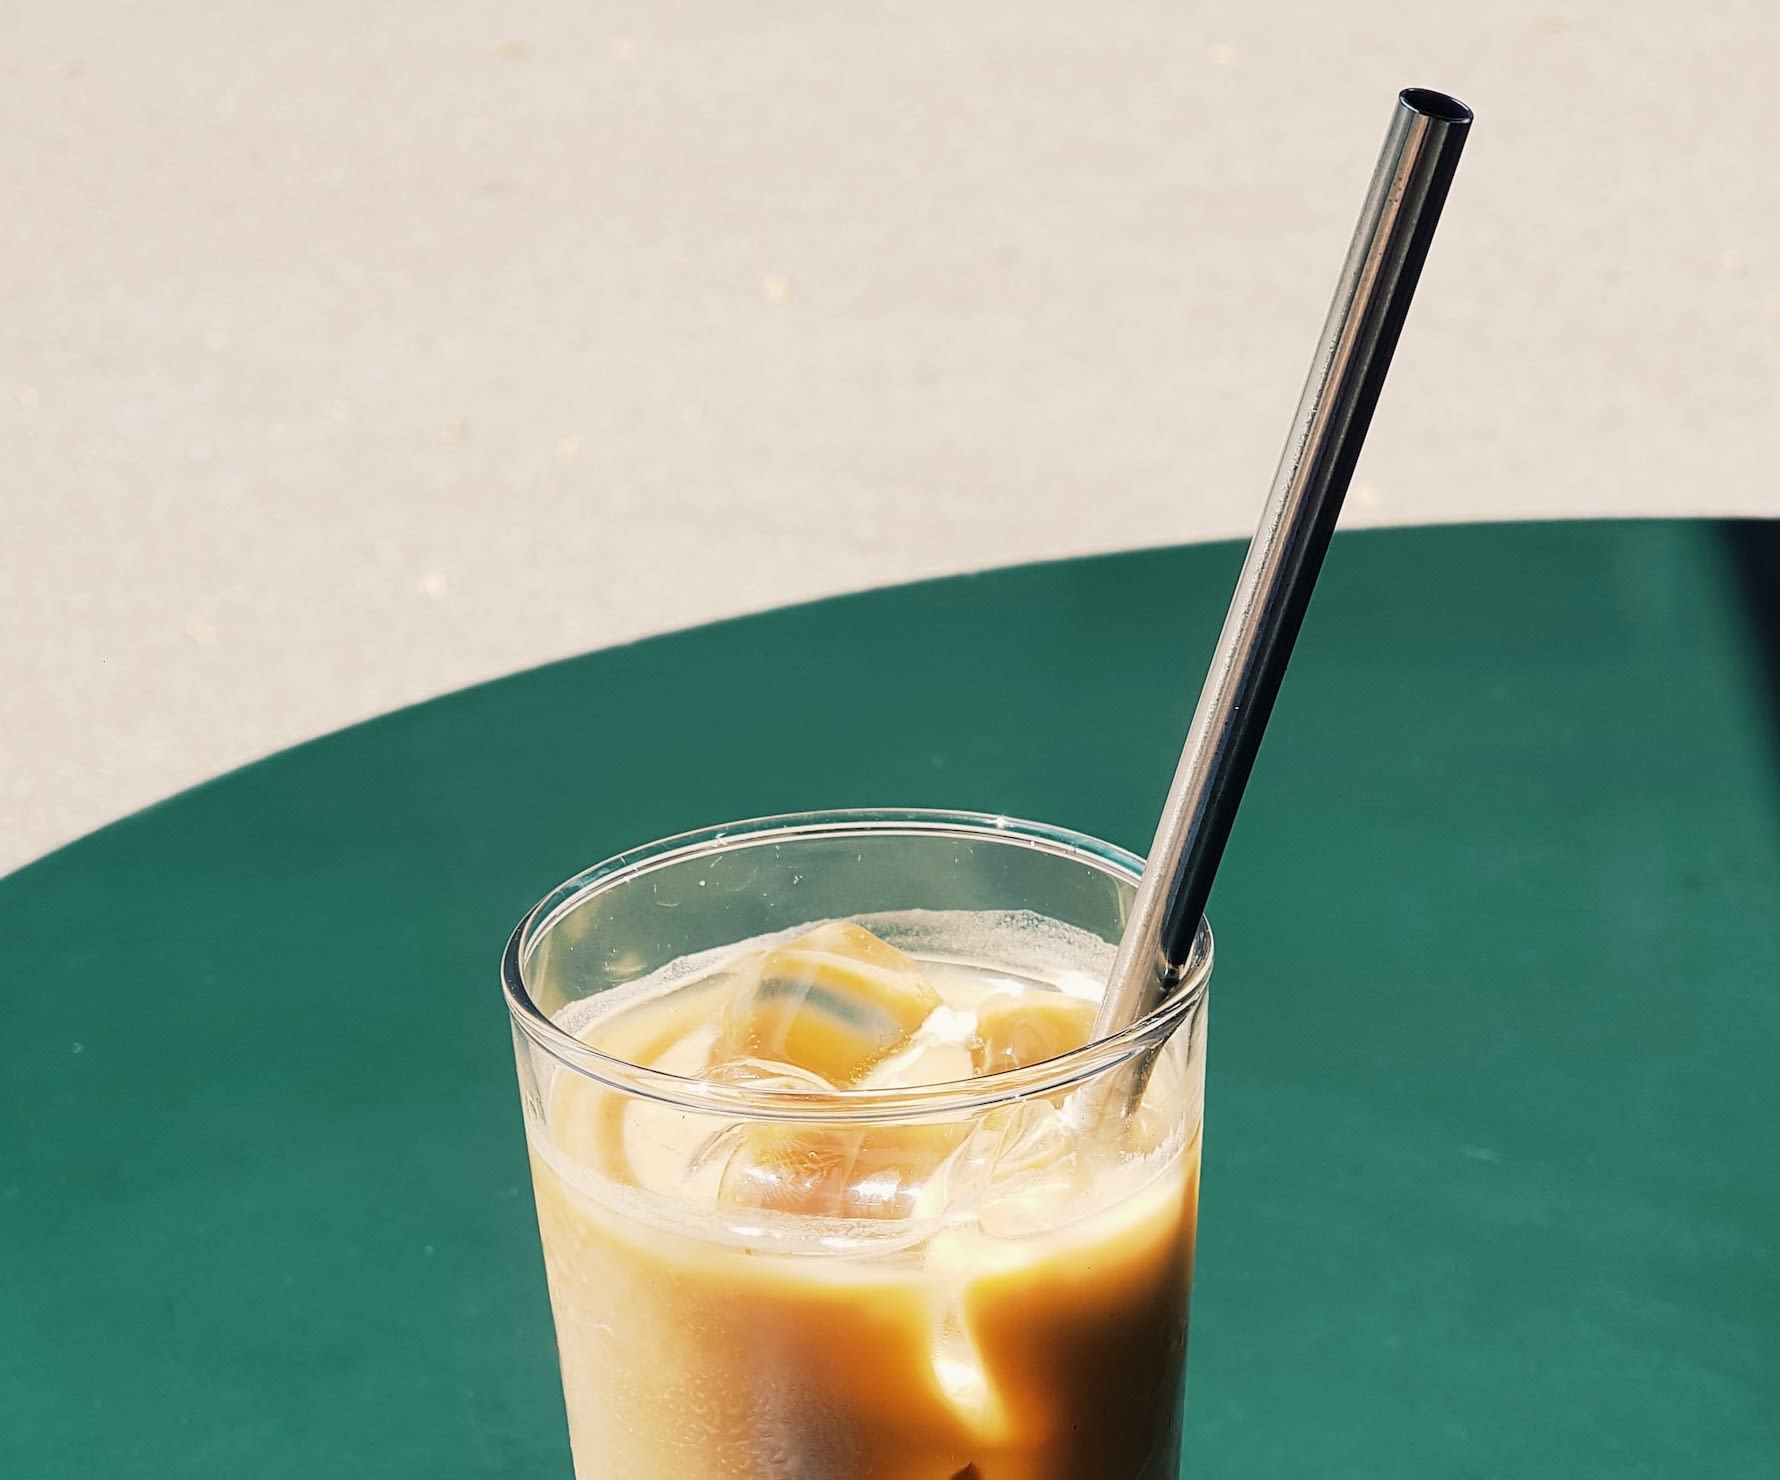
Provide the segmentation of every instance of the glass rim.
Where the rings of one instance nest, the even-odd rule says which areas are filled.
[[[559,919],[589,896],[640,879],[660,869],[722,852],[817,837],[955,837],[1030,848],[1090,866],[1113,880],[1137,884],[1144,861],[1127,850],[1073,830],[1004,815],[941,809],[838,809],[763,816],[676,834],[608,857],[557,885],[524,916],[510,937],[500,963],[503,992],[513,1024],[560,1065],[617,1090],[682,1109],[743,1120],[864,1123],[944,1118],[1073,1089],[1135,1060],[1170,1037],[1205,995],[1214,949],[1209,925],[1201,919],[1186,971],[1155,1009],[1119,1032],[1042,1063],[962,1080],[910,1087],[809,1090],[752,1086],[691,1078],[636,1064],[592,1047],[557,1026],[534,1001],[523,977],[532,951]]]

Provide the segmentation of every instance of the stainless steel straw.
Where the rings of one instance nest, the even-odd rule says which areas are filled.
[[[1400,94],[1272,489],[1243,566],[1162,815],[1096,1022],[1096,1037],[1119,1031],[1150,1010],[1182,972],[1258,748],[1348,487],[1469,128],[1472,112],[1449,95],[1409,88]]]

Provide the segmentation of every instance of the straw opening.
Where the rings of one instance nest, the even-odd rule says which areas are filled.
[[[1471,109],[1451,96],[1434,90],[1421,88],[1407,88],[1400,93],[1400,100],[1416,112],[1433,119],[1454,123],[1469,123],[1473,117]]]

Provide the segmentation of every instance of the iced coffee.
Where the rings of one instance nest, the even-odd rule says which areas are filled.
[[[1095,1009],[1136,862],[1053,853],[1001,868],[1005,837],[966,837],[950,854],[961,876],[866,864],[871,850],[944,860],[947,821],[938,833],[780,839],[748,867],[678,859],[607,886],[637,892],[631,902],[565,897],[510,964],[544,988],[515,1015],[536,1198],[576,1472],[580,1480],[844,1480],[1159,1480],[1176,1475],[1199,1167],[1205,969],[1123,1041],[1089,1045]],[[809,891],[810,902],[867,904],[876,887],[902,908],[862,908],[710,945],[721,924],[785,914],[745,898],[829,862],[855,877]],[[638,947],[636,930],[674,922],[699,949],[670,957]],[[1068,871],[1098,870],[1086,887]]]

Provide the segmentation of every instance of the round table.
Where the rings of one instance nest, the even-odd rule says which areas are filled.
[[[799,808],[908,803],[1005,811],[1146,846],[1241,554],[1222,544],[1071,561],[847,597],[600,652],[449,696],[285,752],[118,823],[0,882],[0,1469],[10,1476],[567,1476],[568,1460],[496,958],[514,920],[557,879],[626,845],[708,822]],[[1210,1104],[1184,1473],[1211,1476],[1497,1477],[1758,1476],[1780,1464],[1780,809],[1775,719],[1780,526],[1602,523],[1344,534],[1335,547],[1218,884]]]

